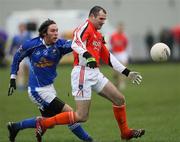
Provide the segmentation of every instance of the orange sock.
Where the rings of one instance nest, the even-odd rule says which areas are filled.
[[[43,127],[47,128],[54,127],[56,125],[71,124],[75,123],[75,113],[71,111],[72,112],[66,112],[60,113],[52,117],[43,119],[41,122],[41,123],[43,126]]]
[[[114,115],[118,123],[119,129],[120,127],[121,135],[126,135],[129,131],[129,130],[126,118],[126,106],[125,105],[119,106],[117,106],[113,105],[113,107]]]

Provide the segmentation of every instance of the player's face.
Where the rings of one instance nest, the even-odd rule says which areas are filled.
[[[104,10],[99,11],[99,14],[96,16],[98,17],[94,17],[93,15],[92,22],[97,30],[100,30],[105,22],[107,15],[102,11]]]
[[[46,44],[51,45],[49,44],[53,44],[57,41],[58,37],[58,28],[56,24],[53,24],[49,25],[47,32],[44,38],[44,39],[46,43]]]

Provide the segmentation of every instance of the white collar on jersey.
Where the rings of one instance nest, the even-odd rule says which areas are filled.
[[[45,39],[40,38],[42,39],[40,39],[42,42],[46,47],[47,48],[48,48],[52,45],[47,45],[44,40]]]

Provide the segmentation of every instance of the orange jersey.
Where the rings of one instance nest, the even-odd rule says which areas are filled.
[[[100,60],[101,58],[103,62],[109,65],[117,71],[121,73],[125,70],[126,67],[119,62],[109,51],[106,47],[105,44],[104,39],[101,34],[101,33],[97,31],[92,23],[88,20],[85,23],[77,28],[74,33],[74,37],[72,42],[72,46],[71,46],[74,51],[73,50],[74,58],[74,65],[86,66],[86,60],[83,56],[84,53],[88,51],[96,60],[98,67],[100,64]]]
[[[126,50],[128,44],[128,40],[125,34],[123,33],[119,34],[121,33],[114,32],[116,33],[112,34],[110,41],[112,48],[112,52],[117,53],[117,52],[121,52]]]
[[[109,52],[105,45],[104,46],[104,41],[103,37],[100,32],[97,31],[92,23],[88,20],[85,23],[77,28],[74,33],[74,37],[72,45],[72,47],[75,51],[73,52],[74,56],[74,65],[85,65],[85,59],[79,56],[80,55],[82,56],[83,53],[87,51],[95,58],[98,66],[99,66],[100,57],[107,65],[109,62]]]

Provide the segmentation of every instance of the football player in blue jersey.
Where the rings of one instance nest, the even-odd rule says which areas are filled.
[[[16,88],[16,78],[19,67],[20,62],[27,56],[30,60],[30,70],[28,88],[28,92],[29,96],[34,103],[38,106],[41,113],[42,117],[37,117],[33,118],[25,119],[19,122],[8,122],[7,126],[9,133],[9,142],[15,142],[16,134],[21,130],[28,128],[37,128],[38,123],[39,119],[43,119],[43,117],[50,117],[55,115],[61,112],[72,111],[72,108],[67,104],[66,104],[56,96],[56,91],[53,85],[54,80],[57,76],[56,69],[62,56],[68,53],[72,52],[71,45],[71,41],[62,39],[58,39],[58,28],[56,23],[52,20],[48,19],[41,24],[39,30],[39,36],[30,40],[25,42],[17,51],[14,56],[11,68],[10,84],[9,85],[8,96],[11,96]],[[88,142],[92,142],[93,140],[83,129],[79,123],[77,123],[68,126],[71,131],[79,138],[84,141]],[[40,142],[42,141],[42,137],[37,137],[37,141]]]

